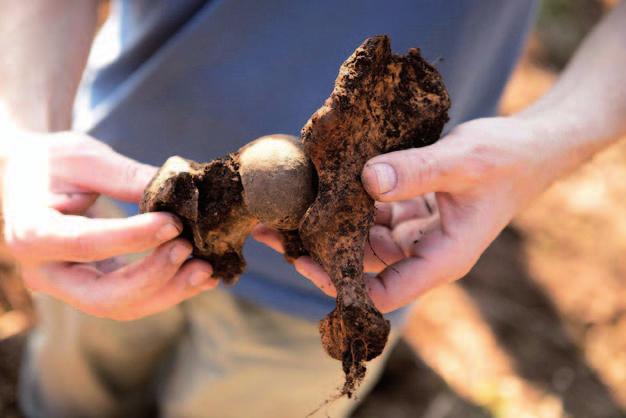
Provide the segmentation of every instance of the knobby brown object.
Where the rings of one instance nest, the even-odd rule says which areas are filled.
[[[295,229],[315,197],[313,167],[304,154],[301,144],[297,139],[284,135],[273,135],[260,138],[244,146],[237,152],[204,164],[174,156],[168,159],[145,190],[140,206],[141,212],[164,211],[174,213],[182,220],[184,227],[182,235],[193,243],[193,255],[211,262],[215,277],[219,277],[227,284],[235,284],[246,265],[242,253],[244,241],[259,221],[281,230]],[[284,194],[292,196],[292,200],[284,199]]]
[[[200,164],[173,157],[165,164],[147,189],[141,206],[144,211],[163,210],[175,213],[183,219],[186,235],[193,240],[195,255],[212,262],[216,276],[232,284],[246,265],[240,252],[244,241],[258,219],[282,229],[287,260],[309,253],[326,270],[337,290],[337,306],[320,324],[322,343],[329,355],[341,361],[347,378],[341,393],[350,396],[366,374],[365,362],[378,356],[385,347],[390,326],[369,298],[363,273],[364,250],[368,234],[374,219],[374,203],[362,186],[360,175],[365,163],[374,156],[393,151],[432,144],[438,139],[448,118],[449,98],[439,73],[420,56],[419,50],[411,49],[406,56],[392,55],[388,36],[368,38],[341,66],[332,94],[301,130],[304,153],[313,163],[317,176],[313,175],[307,159],[302,157],[301,148],[290,157],[276,150],[257,153],[247,146],[238,152],[206,164]],[[251,181],[248,169],[239,165],[248,162],[240,157],[247,148],[260,169],[253,170],[257,180]],[[300,197],[294,204],[280,205],[273,193],[291,186],[289,195]],[[288,176],[276,175],[286,170],[291,170]],[[276,168],[272,169],[271,159],[276,159]]]
[[[368,294],[363,273],[364,246],[375,215],[374,202],[365,191],[360,180],[360,174],[366,162],[377,155],[403,149],[431,144],[437,140],[448,118],[449,98],[440,76],[434,68],[421,58],[419,50],[411,49],[406,56],[392,55],[389,39],[383,35],[366,40],[341,67],[332,93],[323,106],[311,118],[302,131],[302,140],[307,154],[315,166],[319,180],[317,198],[303,219],[299,230],[304,246],[329,275],[337,291],[337,307],[320,324],[323,345],[331,356],[341,361],[347,379],[342,393],[350,395],[365,373],[364,362],[378,356],[385,346],[389,331],[389,324],[373,304]]]

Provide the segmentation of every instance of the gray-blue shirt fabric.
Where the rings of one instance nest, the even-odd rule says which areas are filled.
[[[77,124],[120,152],[143,162],[160,166],[168,156],[176,154],[199,161],[206,161],[233,151],[254,138],[271,133],[298,134],[301,127],[331,92],[339,66],[366,37],[378,34],[390,34],[394,51],[404,53],[408,48],[417,47],[442,73],[452,100],[451,119],[446,130],[464,121],[493,114],[505,83],[520,53],[535,11],[536,0],[125,0],[114,4],[111,17],[95,45],[92,62],[100,62],[88,76],[77,109]],[[245,249],[248,270],[231,292],[261,304],[316,320],[331,310],[334,303],[270,249],[248,239]]]

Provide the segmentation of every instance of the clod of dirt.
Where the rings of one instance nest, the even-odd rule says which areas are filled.
[[[182,235],[193,243],[193,255],[206,260],[211,263],[216,277],[220,277],[227,284],[234,284],[245,268],[245,261],[242,254],[242,249],[245,239],[257,222],[256,218],[245,207],[242,194],[243,188],[238,172],[238,162],[230,155],[205,164],[201,164],[176,156],[169,158],[146,189],[140,205],[141,212],[156,211],[167,211],[175,214],[182,220],[184,227]]]
[[[438,139],[446,122],[450,101],[440,74],[422,58],[418,49],[411,49],[406,56],[392,55],[388,36],[377,36],[366,40],[342,65],[332,94],[302,129],[302,138],[305,151],[315,166],[319,182],[316,200],[303,218],[299,231],[304,246],[315,260],[326,270],[337,290],[337,306],[320,324],[322,343],[329,354],[342,362],[346,378],[342,393],[350,396],[365,374],[364,362],[378,356],[385,346],[390,328],[388,322],[373,304],[368,294],[363,269],[365,243],[374,219],[374,203],[362,186],[360,175],[365,163],[374,156],[393,151],[432,144]]]
[[[244,241],[256,224],[260,221],[281,230],[296,229],[315,196],[315,179],[312,164],[304,154],[301,144],[297,139],[284,135],[273,135],[260,138],[241,148],[238,152],[205,164],[199,163],[176,156],[169,158],[160,169],[145,191],[140,206],[141,212],[156,211],[166,211],[176,214],[182,220],[184,227],[183,236],[193,243],[194,256],[210,261],[215,275],[228,284],[234,284],[246,267],[242,252]]]
[[[177,214],[185,224],[183,234],[193,242],[195,256],[208,260],[213,266],[215,276],[233,284],[246,267],[241,248],[247,236],[259,220],[281,230],[287,259],[291,260],[308,253],[327,271],[337,290],[337,306],[320,324],[322,342],[329,355],[341,361],[347,378],[341,393],[350,396],[366,374],[365,362],[378,356],[386,346],[390,326],[369,298],[363,273],[364,247],[374,216],[374,203],[362,186],[360,175],[365,163],[375,155],[403,149],[428,145],[437,141],[448,118],[449,98],[439,73],[421,57],[418,49],[411,49],[406,56],[392,55],[388,36],[377,36],[366,40],[341,67],[332,94],[302,129],[302,144],[285,136],[265,137],[226,157],[202,164],[172,156],[162,167],[146,190],[141,205],[142,211],[167,211]]]

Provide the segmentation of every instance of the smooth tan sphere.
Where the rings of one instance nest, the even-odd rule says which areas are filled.
[[[304,152],[300,142],[297,138],[286,135],[271,135],[262,137],[241,148],[239,152],[239,173],[241,177],[243,188],[243,195],[246,206],[262,223],[275,228],[285,230],[297,229],[302,218],[316,196],[314,167]]]

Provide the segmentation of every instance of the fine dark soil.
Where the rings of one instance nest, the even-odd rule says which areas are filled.
[[[258,220],[249,212],[244,204],[242,183],[238,173],[239,164],[232,155],[203,164],[177,157],[171,157],[161,168],[146,190],[140,205],[142,212],[165,211],[176,214],[184,224],[183,236],[193,243],[193,255],[211,263],[215,276],[221,278],[226,284],[233,285],[245,268],[245,261],[242,253],[244,241]]]

